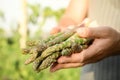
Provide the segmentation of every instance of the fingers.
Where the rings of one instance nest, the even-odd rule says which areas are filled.
[[[60,32],[62,30],[58,27],[54,27],[50,33],[50,34],[54,34]]]
[[[107,40],[101,39],[102,40],[96,39],[91,46],[90,46],[86,49],[84,50],[79,54],[83,55],[79,57],[82,58],[81,61],[82,62],[83,62],[87,61],[91,59],[91,60],[94,59],[95,63],[98,59],[98,61],[109,55],[110,54],[104,53],[108,50],[107,49],[106,45],[109,45],[105,43],[107,42]]]
[[[64,64],[58,64],[51,66],[50,71],[53,72],[60,69],[72,68],[79,67],[85,65],[82,63],[68,63]]]
[[[98,43],[96,42],[92,42],[94,43],[86,49],[79,53],[73,54],[70,56],[65,56],[61,57],[58,59],[58,63],[72,63],[70,62],[77,63],[83,63],[88,60],[92,59],[93,57],[98,58],[94,56],[98,56],[99,55],[100,56],[104,54],[101,54],[102,49],[101,51],[102,48],[100,48],[104,46],[100,44],[105,42]],[[96,41],[96,40],[95,39],[95,41]]]
[[[111,29],[108,27],[93,27],[95,28],[91,27],[80,27],[80,28],[76,30],[76,31],[80,37],[91,38],[103,38],[108,37],[111,32]]]
[[[58,59],[58,63],[62,64],[61,63],[63,64],[64,63],[73,63],[71,62],[75,63],[80,62],[79,54],[77,53],[75,54],[70,55],[72,56],[63,56]]]
[[[55,63],[51,66],[50,71],[52,72],[56,72],[54,71],[62,69],[71,68],[80,67],[90,63],[94,63],[97,62],[103,58],[105,56],[98,56],[100,55],[96,56],[97,58],[90,59],[86,61],[82,62],[84,63],[78,62],[80,63],[73,63],[75,62],[71,63],[62,63],[64,64],[60,63]]]
[[[70,56],[63,56],[58,59],[58,63],[54,64],[51,68],[51,70],[50,68],[51,72],[53,72],[57,70],[62,69],[71,68],[84,66],[85,64],[94,63],[104,58],[106,55],[104,55],[104,53],[102,52],[101,51],[101,48],[98,48],[104,46],[99,43],[95,43],[94,41],[93,45],[84,50],[80,53],[73,54]],[[102,53],[103,53],[103,54],[100,54]]]

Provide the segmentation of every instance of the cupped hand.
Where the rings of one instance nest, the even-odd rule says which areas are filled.
[[[85,48],[82,52],[73,54],[70,56],[63,56],[58,59],[57,63],[55,63],[51,66],[50,71],[53,72],[60,69],[70,68],[79,67],[86,65],[86,64],[98,62],[98,61],[103,59],[109,56],[116,55],[118,54],[115,54],[120,52],[120,33],[113,29],[109,27],[104,27],[106,26],[102,27],[101,26],[99,27],[94,27],[96,28],[90,27],[82,27],[76,30],[78,31],[76,31],[80,37],[87,38],[93,38],[94,40],[92,44],[86,49]]]
[[[66,30],[67,27],[68,29],[68,26],[73,25],[79,24],[77,23],[72,19],[70,17],[64,16],[63,16],[56,27],[55,27],[49,32],[52,34],[53,34]]]

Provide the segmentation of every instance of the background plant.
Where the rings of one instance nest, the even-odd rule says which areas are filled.
[[[2,28],[0,28],[0,80],[79,80],[80,69],[79,68],[73,69],[68,69],[59,71],[54,73],[50,73],[48,69],[43,71],[39,73],[34,72],[32,68],[31,70],[31,65],[26,66],[25,64],[24,66],[24,62],[27,57],[28,56],[24,56],[21,54],[20,43],[19,45],[20,34],[18,33],[20,25],[19,24],[21,23],[17,22],[15,23],[17,28],[15,29],[14,30],[12,25],[9,25],[12,33],[12,36],[8,36],[6,35],[6,31]],[[37,25],[38,27],[38,29],[35,34],[33,39],[40,39],[42,34],[42,28],[48,18],[53,17],[57,20],[55,21],[59,21],[60,18],[64,11],[64,9],[56,10],[58,11],[53,10],[49,7],[41,8],[40,4],[34,4],[36,5],[28,4],[27,7],[28,13],[30,9],[32,13],[27,15],[28,21],[27,25],[28,24]],[[4,14],[1,10],[0,13],[0,19],[2,22],[6,22],[4,15]],[[31,39],[29,34],[30,32],[28,28],[28,35],[27,39]],[[43,19],[40,23],[39,18],[40,17],[44,18]],[[1,24],[0,26],[2,26]]]

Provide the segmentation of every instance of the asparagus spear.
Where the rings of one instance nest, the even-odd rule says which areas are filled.
[[[30,58],[25,61],[25,64],[28,64],[34,61],[37,57],[41,55],[41,52],[45,50],[47,48],[55,44],[61,43],[62,42],[69,38],[69,37],[75,33],[75,31],[73,30],[69,30],[63,33],[63,32],[57,34],[53,36],[51,36],[46,40],[44,40],[42,44],[42,41],[40,44],[33,47],[32,48],[29,52],[31,53],[32,51],[33,54],[32,54]],[[36,53],[34,54],[33,51],[34,52]],[[52,41],[52,39],[53,39],[53,40]],[[45,44],[45,42],[46,42],[46,43]]]
[[[56,52],[46,58],[40,63],[42,64],[39,64],[39,66],[37,70],[35,68],[36,63],[33,64],[33,68],[38,72],[39,72],[44,69],[48,68],[53,62],[56,62],[56,59],[60,56],[60,52]]]
[[[37,65],[34,67],[37,71],[37,69],[39,65],[39,63],[41,63],[44,59],[50,55],[55,52],[57,52],[61,50],[66,48],[70,48],[72,45],[72,44],[76,43],[75,44],[81,45],[86,43],[87,41],[87,39],[79,38],[76,34],[72,36],[72,37],[65,41],[59,44],[57,44],[53,46],[49,47],[44,51],[42,52],[41,56],[40,56],[33,62]]]
[[[55,62],[58,57],[63,56],[68,56],[72,54],[72,53],[76,53],[80,52],[91,44],[89,43],[92,42],[92,39],[86,39],[78,37],[78,36],[75,32],[75,31],[78,27],[71,29],[64,32],[61,32],[54,35],[52,35],[46,39],[42,41],[37,43],[33,41],[32,43],[32,41],[27,43],[27,45],[30,47],[23,50],[24,54],[28,54],[27,53],[31,54],[30,58],[26,60],[25,64],[29,64],[29,63],[33,62],[33,66],[34,70],[36,70],[38,72],[48,67],[54,62]],[[85,26],[89,26],[89,21],[87,22],[85,22]],[[80,26],[82,26],[81,24]]]

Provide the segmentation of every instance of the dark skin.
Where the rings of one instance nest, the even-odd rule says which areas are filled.
[[[58,59],[58,63],[53,64],[51,68],[52,73],[53,72],[60,69],[71,68],[80,67],[90,63],[93,63],[98,62],[98,61],[110,56],[117,55],[119,55],[114,53],[120,53],[120,33],[113,29],[109,27],[101,27],[93,28],[83,27],[85,28],[80,28],[76,31],[80,37],[89,38],[94,38],[94,42],[86,49],[79,53],[72,54],[71,56],[63,56]]]
[[[94,63],[99,61],[107,57],[111,56],[115,56],[120,54],[120,33],[116,30],[112,28],[110,26],[106,26],[88,27],[83,26],[85,27],[82,27],[76,30],[77,34],[81,37],[86,38],[93,38],[94,40],[92,44],[86,49],[85,48],[82,52],[78,53],[75,53],[70,56],[64,56],[60,57],[57,61],[57,63],[55,63],[51,66],[50,71],[53,72],[61,69],[72,68],[80,67],[90,63]],[[68,14],[73,15],[78,15],[74,10],[72,14],[70,14],[72,10],[69,10],[74,8],[72,7],[77,5],[73,4],[73,6],[69,6],[69,7],[66,12],[65,14],[61,19],[59,23],[58,27],[55,28],[50,32],[55,33],[56,33],[62,30],[66,29],[67,26],[71,25],[75,25],[81,23],[81,22],[84,18],[86,13],[87,13],[87,7],[84,6],[88,5],[85,3],[89,1],[87,0],[71,0],[74,1],[80,1],[84,3],[85,5],[81,6],[84,7],[84,11],[81,12],[83,13],[77,12],[81,14],[79,15],[82,15],[82,17],[80,16],[73,18],[75,17],[65,16],[66,15]],[[79,9],[78,7],[77,9]],[[75,8],[74,9],[75,11]]]

